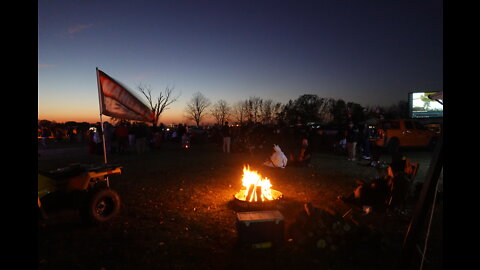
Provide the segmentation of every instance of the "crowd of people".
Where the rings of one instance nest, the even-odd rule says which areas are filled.
[[[167,142],[177,143],[183,148],[189,148],[192,144],[215,143],[223,153],[240,152],[245,152],[251,155],[272,151],[274,144],[283,150],[291,165],[308,165],[312,154],[316,152],[333,150],[343,155],[349,160],[355,161],[359,158],[371,160],[373,166],[378,163],[380,151],[371,140],[367,124],[355,125],[352,121],[343,129],[336,128],[333,133],[321,128],[304,125],[291,126],[281,125],[266,125],[258,124],[230,125],[227,121],[222,125],[216,125],[206,128],[196,128],[192,130],[185,124],[181,124],[175,127],[167,127],[162,124],[158,126],[151,126],[141,122],[133,123],[122,121],[114,125],[108,122],[103,122],[103,129],[99,122],[85,131],[73,128],[63,131],[58,129],[54,131],[39,127],[39,136],[42,147],[46,147],[48,139],[54,134],[55,141],[68,141],[87,142],[90,154],[103,154],[104,149],[103,140],[105,140],[105,151],[109,154],[122,154],[134,152],[140,154],[150,149],[157,149]]]
[[[305,125],[290,126],[251,124],[228,127],[228,122],[221,126],[215,126],[209,130],[209,135],[214,142],[221,146],[223,152],[227,153],[234,152],[246,152],[253,155],[271,150],[275,146],[280,147],[287,157],[288,161],[291,166],[303,166],[309,164],[313,152],[329,151],[339,147],[343,141],[344,143],[343,151],[338,152],[345,155],[348,160],[356,160],[357,156],[361,156],[364,159],[374,162],[379,160],[379,154],[371,149],[377,149],[371,139],[367,125],[355,126],[352,122],[343,129],[338,129],[333,133],[327,132],[323,129]]]
[[[89,154],[103,154],[105,150],[107,154],[124,154],[133,153],[142,154],[149,149],[158,148],[166,138],[166,134],[163,129],[163,127],[151,127],[143,123],[132,123],[123,121],[114,126],[108,122],[103,122],[103,129],[98,122],[96,126],[90,128],[87,136],[87,142],[89,146]],[[105,145],[103,142],[105,139]]]

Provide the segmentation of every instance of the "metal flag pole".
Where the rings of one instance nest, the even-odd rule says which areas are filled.
[[[99,77],[99,72],[98,67],[96,67],[97,83],[99,99],[100,116],[100,120],[102,133],[103,149],[104,155],[104,160],[105,164],[108,164],[106,148],[105,134],[102,117],[103,112],[102,109],[103,99],[102,101],[101,87]]]

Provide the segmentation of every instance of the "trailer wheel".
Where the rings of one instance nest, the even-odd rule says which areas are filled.
[[[86,204],[82,207],[81,212],[82,219],[88,223],[100,224],[108,221],[114,217],[119,213],[120,207],[120,198],[117,192],[111,189],[103,188],[105,189],[97,189],[92,192],[87,199]]]

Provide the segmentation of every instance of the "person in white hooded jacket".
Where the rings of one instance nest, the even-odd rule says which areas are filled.
[[[287,158],[279,146],[274,144],[273,148],[274,152],[273,153],[268,160],[264,162],[264,165],[271,167],[274,167],[285,168],[287,164],[288,160]]]

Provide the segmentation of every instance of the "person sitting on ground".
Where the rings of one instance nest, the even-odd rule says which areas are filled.
[[[348,194],[347,196],[339,195],[337,198],[345,202],[350,203],[361,206],[362,205],[367,205],[371,206],[375,210],[380,210],[385,209],[389,194],[389,189],[388,185],[390,177],[388,176],[385,176],[374,179],[372,182],[368,183],[362,180],[356,180],[357,186],[352,193]]]
[[[300,148],[290,155],[290,159],[289,162],[290,162],[292,166],[308,166],[312,157],[308,141],[308,139],[304,138],[301,142]]]
[[[284,153],[283,153],[281,149],[278,145],[274,145],[273,149],[274,151],[270,157],[269,160],[265,161],[264,164],[265,166],[274,167],[285,168],[285,167],[287,164],[288,160]]]
[[[354,191],[346,196],[340,195],[338,197],[341,201],[358,205],[370,205],[374,210],[382,212],[388,208],[396,208],[402,205],[407,191],[407,184],[401,163],[395,163],[390,169],[391,173],[375,179],[371,182],[367,183],[361,179],[356,181],[357,186]]]

